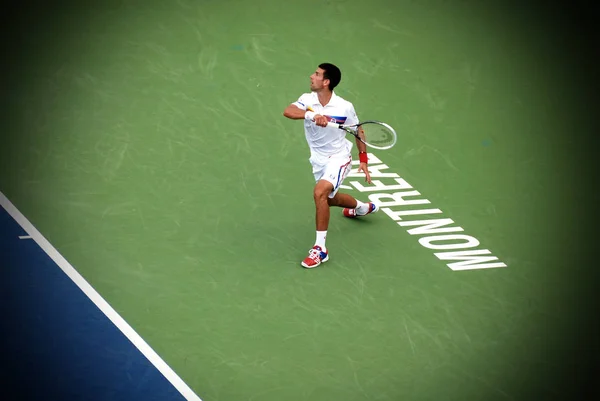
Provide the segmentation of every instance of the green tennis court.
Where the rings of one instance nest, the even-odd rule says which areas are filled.
[[[575,370],[578,346],[574,327],[580,315],[571,311],[586,287],[580,264],[572,266],[577,222],[562,212],[577,213],[573,193],[564,188],[577,174],[573,161],[579,145],[566,133],[578,124],[569,63],[550,63],[557,51],[535,25],[504,7],[472,1],[239,1],[107,1],[47,19],[33,14],[24,19],[39,29],[20,41],[19,68],[7,82],[6,116],[0,188],[83,276],[159,354],[204,401],[503,400],[548,399],[576,385],[562,379],[565,360]],[[366,202],[372,197],[392,203],[395,192],[410,191],[404,198],[428,201],[405,206],[391,205],[388,212],[439,209],[437,215],[406,215],[399,221],[383,211],[360,221],[344,219],[340,209],[333,209],[328,238],[329,263],[309,271],[299,265],[314,241],[313,182],[302,124],[282,117],[283,109],[309,89],[309,76],[320,62],[332,62],[343,70],[337,93],[355,104],[359,118],[386,121],[398,131],[398,144],[391,150],[373,152],[374,179],[386,186],[403,185],[402,189],[371,190],[357,173],[345,182],[347,192]],[[442,250],[423,245],[427,235],[408,231],[420,227],[400,222],[447,218],[445,227],[461,228],[444,234],[477,240],[476,246]],[[487,250],[489,268],[443,259],[436,252]]]

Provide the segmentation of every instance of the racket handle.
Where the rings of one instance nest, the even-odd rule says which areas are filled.
[[[340,128],[341,125],[337,123],[333,122],[328,122],[327,125],[327,127],[336,128]]]

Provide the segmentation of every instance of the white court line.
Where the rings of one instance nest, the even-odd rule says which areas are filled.
[[[35,241],[44,251],[113,323],[141,352],[165,377],[182,395],[187,401],[202,401],[187,385],[132,328],[69,263],[43,236],[27,219],[8,199],[1,191],[0,194],[0,204]]]

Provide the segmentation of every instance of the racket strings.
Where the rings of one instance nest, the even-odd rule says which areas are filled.
[[[363,126],[365,138],[365,143],[379,147],[387,147],[393,145],[396,139],[394,133],[387,128],[381,125],[370,124]]]

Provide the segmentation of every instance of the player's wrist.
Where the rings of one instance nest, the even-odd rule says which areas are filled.
[[[316,114],[314,111],[306,111],[304,118],[307,120],[314,121],[314,118]]]
[[[366,152],[359,152],[359,162],[362,163],[368,163],[368,157]]]

